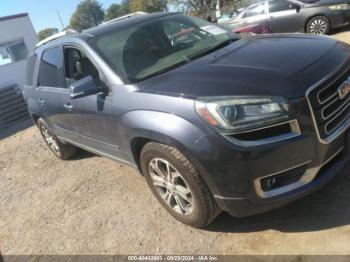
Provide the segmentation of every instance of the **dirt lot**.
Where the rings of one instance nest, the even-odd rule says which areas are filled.
[[[278,210],[253,217],[242,219],[230,217],[226,214],[220,215],[212,225],[205,230],[194,229],[177,222],[163,210],[149,191],[143,178],[133,169],[105,158],[82,152],[74,159],[69,161],[59,161],[48,151],[35,127],[30,127],[0,140],[0,249],[2,254],[176,254],[350,254],[350,175],[348,166],[325,188],[321,191]],[[340,33],[335,37],[350,41],[350,33]]]

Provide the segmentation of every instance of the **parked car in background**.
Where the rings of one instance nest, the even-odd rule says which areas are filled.
[[[237,12],[236,11],[232,11],[232,12],[222,14],[220,17],[220,18],[217,19],[217,23],[220,24],[224,23],[234,18],[237,14]]]
[[[350,49],[348,45],[331,38],[320,36],[306,36],[302,34],[256,35],[243,38],[209,22],[180,14],[156,13],[121,20],[96,27],[80,33],[75,33],[42,42],[29,56],[24,94],[31,115],[51,151],[60,159],[72,158],[77,147],[132,165],[143,174],[152,192],[166,210],[178,220],[196,227],[207,226],[223,209],[234,216],[248,216],[279,207],[321,188],[335,176],[349,161],[350,90],[349,86],[350,64]]]
[[[314,1],[310,0],[297,1],[293,0],[270,0],[256,3],[248,7],[234,18],[225,23],[235,29],[257,24],[263,24],[267,26],[272,33],[303,32],[315,34],[328,34],[332,29],[348,25],[350,21],[350,0],[335,0],[331,1],[325,0]]]

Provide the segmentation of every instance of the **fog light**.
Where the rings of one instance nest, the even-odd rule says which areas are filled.
[[[306,170],[307,165],[303,165],[301,166],[278,174],[265,177],[260,180],[261,188],[264,192],[270,191],[281,187],[289,185],[298,181],[301,179]]]
[[[271,188],[275,185],[276,181],[276,177],[274,177],[267,179],[267,183],[266,181],[268,187]]]
[[[270,176],[272,177],[265,178],[261,180],[261,186],[264,191],[268,191],[272,189],[273,189],[273,188],[276,184],[276,176]]]

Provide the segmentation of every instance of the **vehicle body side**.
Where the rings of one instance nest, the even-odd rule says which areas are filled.
[[[48,43],[36,49],[37,61],[34,69],[33,83],[24,87],[24,95],[28,103],[29,110],[34,120],[42,117],[62,142],[70,143],[95,153],[139,167],[139,156],[143,145],[149,141],[154,141],[176,147],[188,158],[199,171],[205,182],[221,207],[234,215],[243,216],[261,212],[287,203],[321,187],[330,180],[349,158],[348,154],[320,179],[291,191],[277,196],[266,198],[259,196],[254,183],[258,178],[288,170],[301,164],[316,170],[342,150],[349,141],[346,133],[339,135],[332,143],[326,144],[319,141],[305,93],[311,86],[320,84],[324,79],[337,73],[342,68],[349,65],[349,47],[328,37],[312,37],[298,34],[294,35],[254,36],[241,39],[216,51],[184,65],[135,84],[124,83],[101,58],[87,42],[90,37],[87,32],[73,37],[65,37]],[[250,96],[280,96],[286,99],[295,115],[302,132],[298,136],[265,144],[245,145],[232,142],[230,134],[220,133],[201,118],[195,110],[196,99],[200,97],[233,96]],[[38,86],[39,65],[43,52],[57,46],[62,49],[66,46],[73,46],[82,50],[93,62],[100,72],[100,78],[109,88],[108,95],[100,94],[71,100],[69,88],[54,88]],[[63,108],[68,103],[75,108],[70,111]],[[43,95],[45,104],[39,104]],[[47,104],[52,111],[48,115]]]
[[[295,8],[290,10],[271,13],[269,10],[270,1],[263,1],[252,5],[245,10],[233,19],[226,22],[238,30],[242,27],[245,27],[249,25],[254,25],[258,24],[269,28],[271,33],[277,33],[296,32],[305,33],[307,24],[313,17],[320,16],[328,17],[331,28],[333,29],[348,25],[350,21],[350,10],[331,10],[328,6],[345,3],[349,1],[320,1],[313,3],[307,4],[297,1],[290,0],[289,2],[295,6]],[[265,14],[263,14],[246,18],[243,17],[248,8],[258,5],[260,3],[264,3]]]

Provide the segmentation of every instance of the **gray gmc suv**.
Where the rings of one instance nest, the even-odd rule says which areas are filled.
[[[184,223],[197,227],[207,226],[222,209],[235,216],[248,216],[279,207],[321,188],[346,164],[349,159],[350,87],[349,77],[350,73],[349,46],[328,37],[297,34],[293,35],[264,35],[241,38],[216,25],[198,19],[175,13],[158,13],[130,18],[102,25],[80,33],[61,34],[41,42],[28,58],[27,76],[24,94],[31,115],[51,151],[60,159],[67,159],[75,153],[77,147],[129,164],[139,170],[157,199],[170,214]]]

